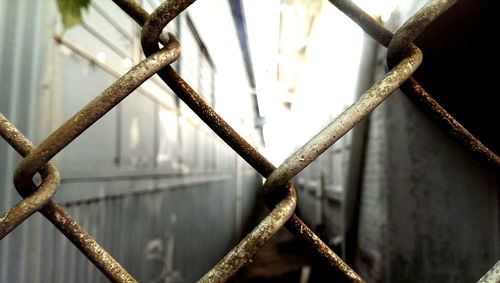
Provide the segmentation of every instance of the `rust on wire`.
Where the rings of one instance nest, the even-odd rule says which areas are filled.
[[[296,175],[351,129],[364,118],[391,94],[419,67],[422,60],[422,52],[417,48],[411,48],[408,55],[381,79],[371,87],[354,103],[336,118],[327,126],[292,155],[270,175],[265,184],[264,187],[270,190],[281,186]]]
[[[264,186],[266,202],[272,211],[251,232],[202,278],[199,282],[224,282],[252,258],[283,224],[305,245],[315,252],[328,266],[342,275],[343,279],[352,282],[364,282],[362,278],[341,259],[310,229],[293,212],[297,202],[296,190],[290,180],[365,117],[399,87],[437,123],[455,138],[460,145],[493,168],[500,169],[500,159],[464,128],[436,102],[425,91],[411,76],[422,62],[421,51],[411,42],[432,22],[457,1],[437,0],[431,1],[406,22],[394,35],[350,1],[342,0],[329,0],[355,21],[369,34],[384,46],[388,47],[388,60],[391,70],[380,80],[369,89],[351,106],[277,168],[244,139],[188,85],[170,65],[180,56],[180,45],[174,35],[161,33],[169,22],[192,4],[195,0],[165,1],[150,15],[134,0],[112,0],[142,27],[141,42],[146,58],[134,67],[67,121],[38,146],[34,147],[7,119],[0,114],[0,135],[25,158],[16,169],[14,176],[15,187],[24,199],[9,210],[0,219],[0,239],[38,210],[50,221],[88,258],[113,282],[137,282],[134,278],[60,207],[51,200],[59,184],[59,175],[56,167],[48,162],[60,151],[153,75],[158,74],[167,85],[228,145],[263,176],[268,178]],[[36,187],[32,178],[38,171],[42,176],[42,183]],[[159,43],[166,47],[160,49]]]
[[[170,65],[158,72],[160,77],[184,103],[190,107],[206,124],[234,150],[262,175],[266,178],[276,167],[263,156],[252,146],[244,139],[209,105],[196,92]],[[128,13],[139,25],[143,26],[150,15],[132,0],[113,0],[120,8]],[[156,34],[155,42],[143,44],[147,48],[157,48],[158,36],[161,41],[160,34]],[[168,21],[162,24],[167,25]],[[152,50],[146,49],[150,52]]]
[[[244,139],[193,90],[177,73],[170,65],[157,73],[183,102],[184,102],[224,141],[263,176],[267,177],[277,168],[263,156],[252,146]],[[314,252],[330,267],[344,275],[349,282],[364,282],[359,275],[358,275],[346,264],[308,227],[294,213],[285,225],[296,237],[308,246],[312,247]],[[150,18],[145,16],[147,13],[139,6],[135,5],[129,0],[112,0],[125,11],[130,11],[136,9],[140,9],[143,11],[135,11],[128,13],[140,25],[144,26],[142,34],[142,44],[146,55],[150,52],[154,52],[158,47],[158,40],[161,40],[160,33],[172,18],[163,16],[162,20],[157,22],[163,25],[153,29],[146,25],[146,21]],[[176,4],[177,9],[184,9],[194,1],[187,0]],[[172,5],[170,1],[162,4],[156,11],[160,10],[169,11],[168,5]],[[271,209],[280,200],[278,199],[270,202],[266,202]],[[151,42],[145,42],[145,40],[151,40]],[[281,186],[282,194],[284,186]],[[295,190],[292,184],[291,189]]]
[[[32,178],[36,172],[42,169],[49,160],[138,87],[146,80],[162,68],[176,60],[180,54],[180,46],[174,35],[169,35],[170,40],[164,48],[149,56],[133,68],[61,126],[36,148],[25,150],[24,155],[28,154],[21,162],[16,170],[14,177],[14,182],[17,190],[24,198],[32,190],[33,186]],[[41,210],[42,214],[46,217],[62,232],[111,280],[119,282],[135,282],[132,276],[88,234],[61,208],[51,201],[49,201]],[[17,225],[25,219],[17,217]],[[43,201],[50,200],[50,196]],[[39,208],[33,206],[33,209]],[[38,192],[34,195],[38,196]]]
[[[53,164],[49,163],[41,168],[40,173],[42,177],[42,181],[38,188],[32,182],[30,190],[24,191],[22,195],[23,199],[13,207],[6,212],[0,219],[0,240],[3,238],[22,222],[44,206],[49,201],[56,191],[59,185],[60,179],[58,170]],[[27,155],[33,147],[33,144],[20,132],[0,113],[0,136],[6,140],[9,144],[23,156]]]
[[[477,159],[489,167],[496,173],[500,173],[500,157],[482,143],[463,126],[436,101],[414,78],[411,77],[399,87],[410,99],[414,103],[459,145]],[[393,34],[350,0],[328,0],[349,17],[374,39],[387,48],[392,40]]]
[[[287,197],[280,201],[268,215],[234,248],[208,272],[198,281],[199,283],[224,282],[228,280],[236,271],[251,260],[251,259],[267,242],[284,224],[290,217],[293,213],[296,206],[297,198],[295,190],[289,188]]]
[[[36,208],[51,222],[100,270],[111,280],[115,282],[137,282],[118,262],[87,233],[59,206],[50,199],[59,183],[59,175],[57,169],[49,162],[43,170],[50,174],[48,176],[44,176],[46,172],[42,172],[43,181],[41,187],[31,193],[22,189],[17,191],[25,198],[21,203],[34,199],[36,203],[28,203],[15,210],[19,206],[17,205],[7,212],[7,221],[4,221],[5,216],[0,219],[0,229],[3,233],[3,226],[10,225],[11,221],[17,223],[12,229],[32,214],[32,210]],[[33,148],[33,144],[21,133],[0,113],[0,135],[19,153],[25,157]],[[46,183],[50,189],[44,189],[42,185]],[[29,207],[28,213],[23,210],[25,206]],[[21,209],[20,214],[16,211]]]
[[[489,165],[495,172],[500,173],[500,157],[483,144],[465,128],[436,101],[412,77],[411,79],[404,83],[401,88],[423,111],[434,119],[436,123],[440,126],[464,148],[468,151],[475,157]],[[401,51],[409,44],[431,23],[439,16],[455,4],[458,0],[442,0],[438,1],[431,1],[422,8],[413,16],[400,28],[396,32],[388,47],[387,54],[387,61],[390,66]]]
[[[390,66],[394,65],[394,62],[399,61],[396,58],[399,54],[404,56],[404,49],[412,43],[424,30],[431,23],[442,14],[455,4],[457,0],[433,0],[428,2],[401,26],[395,33],[388,46],[387,55],[388,62],[391,61]]]
[[[128,283],[137,282],[125,269],[102,247],[82,228],[77,224],[65,210],[51,200],[51,201],[39,211],[80,250],[105,276],[113,282],[124,282]]]
[[[308,165],[364,118],[391,94],[416,71],[422,61],[422,55],[420,50],[411,43],[427,26],[456,2],[456,0],[448,1],[438,0],[436,1],[431,1],[421,9],[412,17],[404,23],[389,43],[389,55],[392,62],[399,53],[400,62],[391,65],[397,65],[389,71],[385,76],[366,91],[360,98],[291,156],[270,175],[263,187],[270,189],[282,186]],[[387,32],[381,32],[377,34],[386,40],[389,38]],[[366,17],[360,17],[363,22],[369,22]]]
[[[272,191],[286,183],[327,149],[336,141],[365,117],[377,106],[381,103],[407,78],[417,69],[422,60],[422,55],[419,49],[414,48],[408,58],[406,58],[378,82],[368,90],[349,108],[345,111],[330,124],[289,158],[270,175],[264,186],[266,193],[274,194]],[[330,266],[334,267],[352,282],[364,282],[349,266],[326,246],[312,231],[300,229],[305,226],[299,218],[295,216],[289,222],[287,226],[293,233],[315,251],[319,253],[323,258],[328,258]]]
[[[25,187],[31,180],[35,173],[53,157],[77,137],[126,97],[150,77],[154,75],[160,69],[176,60],[180,54],[180,46],[174,35],[170,35],[171,39],[165,47],[157,52],[146,58],[134,67],[78,112],[55,131],[38,146],[31,151],[21,162],[16,169],[14,176],[15,185],[19,188]]]

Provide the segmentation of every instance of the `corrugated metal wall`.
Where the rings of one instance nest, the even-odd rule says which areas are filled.
[[[253,208],[260,177],[186,108],[178,106],[175,96],[157,77],[146,83],[67,147],[54,161],[61,172],[61,185],[55,197],[81,225],[141,282],[158,282],[167,278],[168,282],[193,282],[211,267],[236,243]],[[104,89],[141,58],[138,40],[139,30],[131,20],[110,1],[98,1],[91,3],[82,25],[63,31],[60,26],[54,1],[25,1],[0,1],[0,111],[36,144]],[[47,221],[38,214],[26,221],[0,242],[0,282],[98,282],[107,280],[88,260]],[[215,66],[208,53],[201,51],[194,26],[185,13],[168,28],[178,34],[183,45],[183,56],[175,65],[190,84],[214,104],[216,97]],[[20,158],[2,139],[0,143],[0,212],[4,212],[19,200],[12,183],[13,172]],[[145,1],[144,5],[150,10],[157,1]],[[63,39],[61,44],[55,43],[54,34]]]
[[[47,39],[51,37],[51,32],[49,19],[55,17],[54,8],[43,1],[0,1],[0,23],[0,111],[31,139],[39,142],[37,129],[35,125],[37,104],[39,99],[43,94],[42,81],[45,74],[40,71],[45,69],[49,52],[49,45]],[[40,269],[39,264],[30,267],[31,258],[40,253],[38,245],[29,241],[29,235],[40,236],[40,222],[32,218],[28,224],[20,227],[0,242],[0,282],[20,282],[28,280],[28,274],[37,273]],[[2,141],[0,147],[0,181],[1,187],[0,210],[3,214],[10,206],[18,201],[19,197],[13,187],[12,176],[16,165],[20,160],[19,155]]]
[[[299,194],[298,207],[301,217],[333,246],[341,240],[347,249],[344,254],[348,263],[368,282],[476,282],[500,257],[500,212],[499,179],[497,175],[466,152],[427,117],[399,89],[372,112],[366,122],[366,129],[358,135],[354,134],[352,139],[365,139],[364,144],[356,149],[356,140],[349,143],[352,149],[360,152],[359,173],[355,172],[356,184],[341,181],[342,189],[330,197],[323,187],[323,169],[332,164],[328,159],[340,161],[343,157],[333,154],[330,149],[297,176]],[[367,38],[360,74],[360,93],[387,72],[386,49]],[[390,21],[383,23],[394,31],[420,7],[427,1],[408,1],[400,5]],[[463,93],[448,92],[449,99],[457,104],[473,99],[479,95],[466,91],[477,87],[468,85]],[[478,69],[470,70],[460,60],[462,56],[473,62],[476,54],[465,50],[455,51],[459,56],[457,65],[463,65],[464,77]],[[448,83],[455,84],[452,90],[460,89],[465,83],[448,78]],[[483,111],[480,107],[471,107],[468,119],[474,119],[475,111]],[[445,42],[439,46],[442,53],[454,47]],[[476,89],[493,91],[495,85],[491,84]],[[442,24],[445,33],[455,27],[451,25]],[[439,57],[435,54],[436,65],[442,65],[451,60],[441,62]],[[340,167],[343,171],[353,169],[351,163]],[[480,79],[472,84],[486,84],[481,74]],[[461,17],[459,21],[474,21]],[[476,6],[476,14],[482,15],[479,10]],[[332,172],[337,172],[333,163]],[[333,180],[344,180],[334,176]],[[431,79],[440,80],[444,78],[437,77]],[[351,152],[351,159],[357,153]],[[432,48],[432,41],[427,48]],[[348,238],[342,238],[347,233]]]
[[[371,282],[475,282],[500,258],[499,179],[493,172],[472,157],[440,129],[409,100],[404,93],[398,90],[370,115],[366,154],[361,193],[358,244],[354,266],[361,276]],[[411,1],[400,6],[386,26],[398,26],[427,1]],[[377,78],[385,73],[385,49],[380,47],[375,68]],[[460,93],[450,93],[451,99]],[[460,56],[476,56],[464,53]],[[427,55],[424,50],[424,64]],[[472,71],[464,68],[465,73]]]

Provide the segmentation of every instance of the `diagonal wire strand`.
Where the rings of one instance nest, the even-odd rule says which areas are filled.
[[[450,114],[411,76],[407,81],[402,84],[400,88],[410,99],[414,103],[459,145],[474,157],[490,168],[499,175],[500,171],[500,157],[492,151],[473,135]],[[393,37],[393,34],[350,0],[328,0],[334,5],[354,21],[370,36],[384,46],[388,47]]]
[[[244,139],[190,87],[177,73],[172,67],[168,66],[162,70],[158,74],[173,91],[183,101],[225,142],[262,175],[265,177],[269,176],[276,167],[272,164]],[[293,214],[285,225],[291,232],[307,246],[311,248],[326,264],[343,276],[350,282],[365,282],[341,259],[308,227],[304,224],[300,218]],[[129,14],[139,25],[143,26],[148,19],[147,12],[130,0],[113,0],[116,4]],[[157,46],[159,34],[156,34],[154,42],[143,44],[148,51],[153,51]],[[155,28],[156,33],[162,30],[165,25],[167,25],[169,18],[163,18],[162,28]],[[278,202],[275,200],[267,203],[271,208]],[[153,36],[144,36],[142,38],[153,38]],[[144,34],[149,31],[143,31]]]
[[[268,178],[264,186],[266,202],[272,210],[263,221],[202,278],[199,282],[223,282],[247,262],[283,224],[298,238],[318,255],[332,268],[343,275],[343,279],[352,282],[365,282],[330,249],[293,213],[296,203],[296,191],[290,180],[365,117],[399,87],[459,143],[464,148],[495,170],[500,170],[500,159],[464,128],[450,115],[410,76],[418,67],[422,60],[422,55],[419,49],[411,43],[427,26],[454,4],[457,0],[432,0],[401,26],[394,35],[351,2],[347,0],[329,0],[360,25],[368,33],[388,49],[387,61],[392,69],[379,81],[368,90],[351,106],[277,168],[273,165],[234,130],[185,82],[169,64],[176,60],[180,53],[180,46],[173,35],[163,35],[162,30],[169,22],[192,4],[194,0],[167,1],[160,5],[151,16],[134,0],[113,0],[142,27],[141,41],[146,58],[66,122],[36,148],[0,113],[0,135],[25,158],[19,165],[14,175],[15,187],[24,199],[9,210],[0,219],[0,239],[38,210],[45,216],[111,280],[118,282],[136,282],[134,278],[63,210],[51,200],[59,184],[58,170],[48,161],[151,76],[158,73],[168,86],[220,137],[263,176]],[[43,174],[41,186],[35,186],[32,179],[36,172]],[[159,50],[159,40],[165,47]]]
[[[137,282],[118,262],[87,233],[59,206],[49,199],[43,203],[43,207],[37,209],[64,234],[99,270],[113,282]],[[21,133],[0,113],[0,132],[2,137],[19,153],[24,156],[28,154],[33,148],[33,144]],[[32,195],[45,194],[45,192],[40,190],[34,191]],[[50,167],[57,173],[57,169],[49,163],[45,168]],[[26,197],[24,190],[17,190],[24,197]],[[15,220],[20,220],[18,224],[25,219],[19,218]],[[56,179],[59,180],[57,174],[55,174]],[[44,199],[44,196],[39,197]],[[29,199],[29,197],[23,200]]]

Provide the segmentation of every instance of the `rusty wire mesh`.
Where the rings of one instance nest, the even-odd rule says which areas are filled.
[[[363,119],[399,87],[426,113],[463,148],[497,172],[500,168],[500,158],[480,142],[439,105],[411,76],[422,62],[422,53],[412,42],[427,26],[454,4],[457,0],[432,0],[401,26],[394,35],[349,0],[329,0],[356,22],[372,37],[387,48],[387,61],[390,69],[385,76],[366,91],[359,99],[277,168],[276,168],[233,129],[169,65],[180,56],[180,45],[174,35],[162,33],[164,27],[190,5],[195,0],[166,1],[150,15],[133,0],[112,0],[142,27],[142,45],[146,58],[134,67],[67,121],[36,147],[0,113],[0,135],[24,158],[15,171],[14,181],[17,191],[24,199],[6,212],[0,219],[0,240],[25,220],[38,211],[57,227],[85,256],[111,280],[117,282],[137,282],[134,278],[104,249],[71,218],[66,211],[51,200],[59,185],[59,174],[57,168],[49,162],[59,152],[154,74],[158,74],[165,83],[220,137],[237,153],[267,179],[263,187],[267,204],[272,211],[241,242],[201,278],[200,282],[224,282],[253,257],[280,227],[286,226],[303,244],[307,246],[333,270],[337,271],[347,282],[365,282],[362,278],[345,263],[310,229],[294,213],[297,197],[294,187],[290,180]],[[37,172],[42,176],[42,183],[36,186],[32,179]]]

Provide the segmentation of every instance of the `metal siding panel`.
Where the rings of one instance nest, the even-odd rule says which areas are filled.
[[[138,29],[136,23],[124,12],[114,3],[109,1],[95,1],[91,1],[93,6],[97,6],[111,16],[115,22],[117,22],[124,31],[128,33],[129,36],[137,36]],[[107,32],[103,34],[108,35]]]
[[[153,127],[155,118],[154,103],[144,96],[137,93],[133,93],[122,102],[121,133],[120,167],[126,170],[145,170],[153,168],[155,156],[155,150],[153,141],[155,128]]]
[[[3,16],[1,25],[2,32],[0,35],[1,40],[0,69],[0,91],[3,95],[0,95],[0,110],[7,118],[13,120],[15,112],[13,106],[17,93],[12,93],[12,82],[15,75],[14,69],[15,59],[15,53],[18,48],[14,48],[16,25],[11,23],[17,23],[21,17],[16,17],[19,5],[23,5],[21,2],[7,1],[3,1],[0,5]],[[0,176],[2,179],[2,187],[6,188],[0,204],[1,214],[5,211],[15,202],[11,179],[14,165],[13,159],[16,154],[8,146],[5,142],[2,142],[0,152],[4,157],[1,165]],[[1,273],[0,281],[5,282],[12,282],[17,279],[17,272],[19,272],[9,259],[12,254],[15,254],[19,247],[16,240],[20,235],[18,229],[11,232],[15,235],[6,236],[0,243],[0,269]],[[23,31],[20,28],[18,32]],[[14,244],[17,244],[15,248]]]
[[[88,204],[75,202],[67,209],[77,221],[135,275],[142,282],[155,275],[148,268],[146,253],[148,242],[157,237],[163,240],[165,261],[169,257],[169,243],[175,236],[172,267],[185,282],[194,281],[224,255],[235,242],[234,179],[226,177],[195,184],[179,186],[149,194],[127,196],[116,200],[102,200]],[[114,77],[79,56],[69,53],[59,46],[51,53],[53,26],[46,28],[55,19],[54,3],[42,2],[23,8],[28,2],[1,1],[0,8],[1,21],[17,25],[2,24],[0,38],[2,49],[1,62],[0,91],[10,95],[0,95],[0,110],[31,137],[40,140],[52,129],[35,129],[34,124],[49,119],[52,126],[59,125],[114,81]],[[107,282],[106,278],[57,230],[48,222],[37,216],[30,219],[0,242],[0,282]],[[113,110],[55,158],[64,178],[85,178],[111,174],[124,174],[114,167],[117,139],[121,138],[125,147],[130,141],[116,135],[117,111]],[[210,133],[187,122],[184,139],[188,146],[184,152],[191,167],[196,166],[201,170],[207,170],[211,159],[219,159],[218,168],[233,172],[235,154]],[[170,179],[158,182],[152,178],[148,180],[71,183],[64,181],[55,198],[61,201],[74,201],[113,194],[137,192],[156,188]],[[140,117],[140,129],[144,140],[150,142],[153,138],[151,126],[155,113],[151,110],[154,102],[137,93],[124,103],[122,125],[129,125],[128,118],[136,114]],[[5,188],[12,188],[11,181],[12,171],[19,158],[2,143],[0,154],[8,158],[2,160],[0,175]],[[90,35],[74,37],[79,28],[64,34],[94,51],[101,47]],[[52,73],[49,91],[42,90],[42,77],[47,68],[45,60],[51,54],[56,59],[48,63]],[[11,206],[12,198],[18,198],[13,189],[7,189],[7,195],[0,203],[1,211]],[[153,146],[148,145],[136,152],[135,156],[149,155],[148,167],[154,157]],[[249,202],[255,197],[246,187],[253,185],[253,177],[245,178],[243,191]],[[118,68],[117,56],[107,57]],[[46,103],[37,105],[37,96],[44,97]],[[175,133],[169,146],[173,147],[178,140]],[[25,112],[35,113],[36,119],[28,117]],[[15,34],[13,38],[6,39],[6,34]],[[26,18],[34,19],[27,26]],[[248,212],[252,206],[248,205],[243,210]],[[185,200],[195,200],[186,206]],[[131,154],[124,147],[122,153]],[[153,203],[157,203],[157,208],[152,210]],[[199,60],[196,51],[193,58]],[[218,175],[226,174],[218,170]]]
[[[101,216],[102,217],[100,212],[101,212],[96,204],[97,203],[91,203],[87,204],[87,215],[89,219],[88,230],[89,234],[95,239],[98,240],[96,236],[97,236],[98,232],[98,220]],[[95,282],[96,273],[101,273],[95,267],[89,260],[86,260],[86,282]]]
[[[72,244],[69,240],[66,240],[66,248],[65,259],[62,272],[64,273],[64,281],[67,282],[75,282],[75,269],[77,253],[77,249]],[[68,213],[69,214],[70,214],[72,218],[76,220],[78,216],[74,207],[70,207],[66,209]]]
[[[176,144],[178,139],[178,131],[177,114],[173,111],[168,110],[163,107],[159,107],[159,113],[157,113],[159,122],[158,133],[158,152],[156,158],[157,163],[160,170],[165,171],[171,171],[178,166],[178,156],[176,148]]]
[[[386,264],[385,259],[385,250],[381,244],[386,241],[386,234],[384,230],[387,224],[387,214],[384,208],[387,204],[386,196],[384,190],[386,183],[384,177],[386,173],[386,162],[387,150],[385,140],[385,133],[383,129],[386,123],[383,113],[385,105],[381,105],[380,107],[372,112],[369,122],[370,129],[368,132],[366,158],[364,165],[360,202],[358,244],[354,266],[358,268],[360,275],[368,280],[379,281],[385,281],[385,271],[383,267]]]
[[[121,52],[117,53],[113,46],[106,42],[101,41],[101,39],[96,37],[91,30],[85,28],[81,25],[77,25],[64,32],[63,39],[80,49],[89,55],[91,59],[103,63],[113,71],[119,74],[123,74],[128,70],[128,66],[124,62],[124,56],[126,55]],[[83,60],[88,61],[89,58],[82,58]],[[66,70],[72,70],[69,66]],[[105,84],[100,87],[109,86]],[[101,35],[106,38],[108,35]],[[128,53],[132,54],[131,49]]]
[[[85,270],[85,264],[87,261],[86,257],[84,256],[80,253],[78,253],[79,255],[76,262],[76,270],[75,275],[76,281],[74,282],[89,282],[84,278],[86,277]],[[83,203],[79,205],[75,208],[79,211],[78,214],[79,216],[77,220],[80,225],[82,226],[85,231],[89,232],[88,217],[89,217],[88,213],[88,209],[87,204]]]
[[[388,213],[389,219],[388,232],[390,236],[388,260],[391,271],[390,280],[394,282],[402,282],[456,281],[471,282],[476,280],[498,260],[500,253],[497,243],[499,238],[498,197],[498,178],[475,160],[450,139],[399,92],[387,101],[387,137],[387,144],[389,149],[387,175]]]
[[[57,255],[55,259],[56,262],[54,270],[55,279],[54,282],[63,283],[68,281],[65,280],[66,272],[66,264],[69,262],[67,256],[69,252],[69,247],[70,243],[69,242],[64,235],[60,233],[56,233],[55,242],[55,247]]]
[[[138,273],[136,267],[138,266],[137,261],[134,265],[133,263],[140,257],[135,255],[137,242],[140,240],[140,236],[135,233],[141,231],[140,227],[137,227],[137,220],[133,219],[137,216],[137,211],[133,204],[134,204],[134,196],[129,196],[122,199],[121,202],[122,204],[120,210],[120,231],[121,239],[119,247],[120,252],[120,256],[119,260],[128,271],[136,278]],[[135,241],[135,243],[131,244],[130,240]]]
[[[124,255],[123,243],[126,233],[123,233],[122,228],[121,222],[128,217],[124,210],[123,212],[122,206],[123,202],[123,198],[119,198],[114,200],[114,204],[113,208],[115,212],[114,222],[110,225],[113,232],[114,238],[113,244],[114,248],[113,251],[113,255],[119,262],[123,264],[123,253]]]
[[[33,138],[34,129],[33,120],[33,109],[36,102],[35,94],[40,92],[41,88],[40,74],[48,40],[43,37],[51,32],[46,20],[42,15],[51,15],[51,5],[44,2],[32,4],[27,1],[2,1],[0,8],[0,13],[3,21],[0,42],[2,49],[0,56],[0,90],[2,94],[0,100],[0,112],[4,113],[8,118],[30,138]],[[16,255],[17,258],[26,256],[19,253],[26,250],[23,232],[25,228],[21,228],[14,236],[5,238],[0,245],[0,281],[8,282],[16,278],[23,280],[21,276],[11,274],[20,268],[24,268],[23,262],[14,262],[9,260],[9,255]],[[14,190],[11,179],[15,165],[19,161],[18,154],[8,147],[3,141],[0,145],[0,154],[3,158],[0,173],[5,194],[0,203],[0,212],[2,213],[20,199]],[[23,19],[30,18],[29,24]]]
[[[110,216],[108,212],[106,202],[102,201],[96,203],[96,208],[99,212],[99,216],[96,220],[95,218],[96,223],[98,223],[98,227],[96,237],[97,242],[100,243],[101,246],[105,247],[106,243],[106,236],[107,220]],[[95,281],[97,282],[101,280],[99,280],[102,276],[102,272],[95,272]],[[104,196],[104,190],[101,195]]]
[[[259,190],[262,183],[262,179],[259,174],[254,171],[253,168],[248,168],[248,164],[244,164],[246,165],[243,171],[243,186],[242,193],[243,191],[242,208],[242,225],[243,223],[242,231],[247,230],[251,222],[255,207],[257,206],[258,195],[260,195]]]
[[[101,119],[69,145],[55,158],[56,164],[61,172],[61,176],[65,177],[80,176],[97,176],[105,174],[114,168],[116,142],[117,138],[116,133],[116,109],[114,109]],[[61,58],[61,72],[62,85],[61,92],[58,94],[60,102],[60,108],[63,112],[55,122],[56,126],[61,124],[97,95],[104,87],[112,84],[115,79],[104,71],[77,57],[62,55]],[[98,154],[92,154],[96,149],[100,149]]]
[[[42,222],[43,215],[37,213],[25,221],[24,225],[28,228],[26,232],[27,234],[27,240],[26,244],[27,249],[26,268],[24,272],[26,277],[25,281],[35,283],[40,281],[41,275],[43,268],[42,256],[41,252],[43,243],[43,232],[42,228],[44,223]]]
[[[41,242],[40,253],[37,258],[40,270],[39,277],[40,282],[54,282],[53,272],[55,261],[54,244],[55,232],[55,228],[45,219],[40,215],[41,221],[40,219],[41,228],[40,226]]]
[[[137,210],[141,213],[137,216],[136,220],[140,229],[140,236],[139,241],[137,244],[139,247],[139,251],[137,259],[144,259],[146,255],[146,251],[148,238],[148,221],[146,221],[148,216],[147,205],[141,205],[141,201],[145,201],[140,196],[134,197],[135,201],[135,206]],[[148,275],[147,272],[148,264],[147,260],[139,260],[139,264],[140,268],[138,275],[138,280],[146,281]]]
[[[89,29],[93,32],[95,32],[101,36],[107,41],[106,44],[111,44],[113,51],[124,59],[128,58],[128,59],[132,60],[132,40],[133,35],[132,22],[130,18],[117,23],[121,27],[128,27],[128,31],[124,30],[127,36],[123,34],[114,27],[111,21],[123,14],[123,12],[119,10],[112,10],[106,9],[102,10],[104,16],[98,12],[99,7],[96,3],[92,3],[88,8],[87,12],[83,14],[83,25],[84,29]]]

